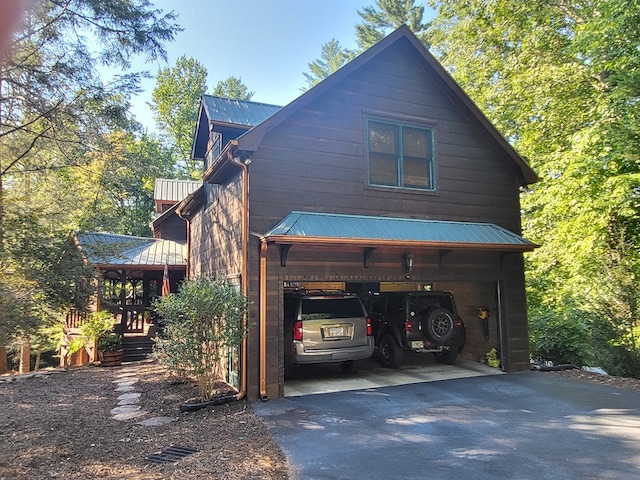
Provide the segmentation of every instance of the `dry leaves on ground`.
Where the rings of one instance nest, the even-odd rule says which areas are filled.
[[[163,368],[152,362],[142,362],[122,367],[104,368],[89,366],[38,377],[9,382],[0,382],[0,479],[38,479],[47,478],[80,479],[94,478],[140,480],[155,479],[259,479],[288,480],[289,476],[284,454],[272,438],[265,424],[252,410],[250,402],[238,401],[181,414],[178,406],[197,392],[192,383],[173,383]],[[146,414],[123,422],[115,419],[110,411],[118,405],[118,398],[123,392],[115,392],[117,378],[135,365],[134,391],[141,393],[139,404]],[[176,445],[193,448],[198,451],[174,463],[154,464],[146,457]],[[174,417],[174,421],[162,426],[142,426],[138,422],[152,417]]]

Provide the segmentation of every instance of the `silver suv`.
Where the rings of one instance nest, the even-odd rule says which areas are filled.
[[[304,364],[339,363],[344,373],[353,369],[353,361],[368,358],[372,355],[375,347],[370,320],[367,315],[361,301],[357,295],[341,292],[300,290],[285,293],[285,373],[290,373],[291,367]]]

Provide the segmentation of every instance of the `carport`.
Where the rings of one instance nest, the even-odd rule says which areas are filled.
[[[533,250],[537,246],[520,236],[495,224],[458,222],[319,213],[293,211],[261,237],[260,274],[261,349],[260,370],[261,397],[266,398],[268,389],[277,387],[278,396],[286,396],[296,385],[284,382],[284,327],[283,296],[288,288],[341,289],[354,292],[379,289],[413,290],[428,289],[453,291],[459,312],[467,327],[467,344],[460,357],[461,364],[471,365],[486,373],[480,361],[492,347],[500,351],[501,371],[521,371],[529,368],[526,305],[524,295],[523,252]],[[396,377],[385,381],[397,384],[403,373],[370,368],[367,376]],[[414,366],[414,370],[421,369],[425,372],[409,372],[420,381],[426,381],[422,375],[437,377],[436,365]],[[335,382],[347,389],[355,378]],[[459,372],[450,378],[460,378],[469,375]],[[476,375],[473,368],[462,369]]]

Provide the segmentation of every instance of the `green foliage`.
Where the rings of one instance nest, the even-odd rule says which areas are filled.
[[[608,374],[612,375],[625,377],[640,378],[640,350],[630,350],[623,346],[617,345],[606,345],[609,347],[597,352],[594,363],[604,369]]]
[[[341,46],[339,41],[335,38],[322,45],[321,58],[309,63],[308,65],[310,73],[303,72],[307,83],[307,87],[300,90],[305,91],[323,80],[349,62],[356,54]]]
[[[201,96],[206,93],[207,89],[206,81],[207,77],[207,71],[205,67],[194,59],[182,55],[176,62],[175,66],[163,68],[158,71],[156,85],[152,93],[151,109],[161,130],[167,133],[178,161],[187,162],[185,174],[191,178],[200,179],[202,175],[201,169],[197,163],[191,162],[191,147],[194,126],[197,120],[198,108]]]
[[[308,84],[300,90],[306,91],[336,71],[359,54],[372,46],[401,25],[407,25],[426,46],[427,44],[427,31],[430,24],[422,22],[426,8],[422,5],[416,5],[416,0],[376,0],[375,6],[367,6],[357,12],[363,21],[355,26],[358,48],[354,50],[343,48],[335,38],[323,44],[320,58],[308,63],[309,72],[302,72]]]
[[[254,92],[248,90],[247,86],[243,84],[240,77],[231,76],[226,79],[218,82],[214,90],[214,95],[232,99],[245,100],[249,100],[254,96]]]
[[[113,332],[102,334],[98,339],[98,351],[104,353],[116,352],[122,349],[122,338],[120,334]]]
[[[112,314],[107,311],[103,310],[90,313],[84,321],[81,327],[81,332],[84,337],[89,340],[97,340],[102,336],[112,331],[114,327],[114,319]]]
[[[560,313],[554,311],[536,312],[530,316],[530,347],[532,359],[542,362],[551,362],[555,365],[562,364],[572,364],[577,366],[590,365],[592,354],[589,322],[582,313],[576,310],[568,310]]]
[[[376,6],[368,6],[358,11],[359,16],[363,19],[362,23],[356,25],[356,34],[359,47],[364,50],[372,46],[401,25],[407,25],[418,38],[426,44],[426,34],[429,24],[423,22],[425,7],[421,5],[416,5],[415,0],[376,0]]]
[[[429,31],[431,50],[494,124],[539,174],[541,181],[529,187],[522,197],[524,235],[542,246],[527,256],[529,303],[534,310],[553,309],[560,312],[567,301],[576,308],[593,316],[603,316],[612,327],[615,338],[608,339],[633,351],[638,347],[634,333],[637,328],[640,262],[640,203],[636,200],[640,186],[640,122],[637,107],[640,96],[640,9],[636,1],[624,0],[557,2],[498,0],[490,2],[445,0],[435,0],[429,3],[438,11]]]
[[[83,310],[93,287],[93,270],[84,264],[71,240],[71,232],[84,225],[107,225],[113,218],[146,226],[151,202],[145,203],[146,217],[131,215],[134,195],[125,195],[137,186],[146,165],[127,171],[120,162],[127,154],[110,158],[109,168],[102,168],[107,162],[95,164],[96,157],[113,151],[109,133],[126,131],[131,144],[138,125],[128,116],[128,97],[138,92],[138,83],[145,73],[120,74],[109,84],[103,84],[96,67],[101,64],[125,70],[129,67],[129,55],[139,54],[151,59],[166,56],[162,42],[172,39],[179,29],[174,24],[174,14],[163,15],[145,0],[73,0],[66,2],[44,1],[35,2],[27,11],[21,29],[15,34],[11,52],[0,60],[0,113],[0,294],[0,340],[4,343],[20,337],[34,338],[49,325],[59,320],[60,312],[68,306]]]
[[[165,325],[163,336],[157,340],[156,345],[160,353],[161,361],[177,374],[185,373],[196,377],[198,381],[200,398],[205,401],[212,395],[215,381],[221,378],[220,370],[221,362],[226,359],[229,349],[239,346],[248,331],[244,319],[249,307],[248,301],[236,288],[218,280],[199,277],[185,282],[177,293],[172,293],[158,300],[155,305],[161,320]]]

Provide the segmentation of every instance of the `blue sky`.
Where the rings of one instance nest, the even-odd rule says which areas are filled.
[[[166,12],[173,10],[178,16],[178,22],[184,29],[173,42],[166,44],[169,61],[149,63],[139,61],[132,66],[136,70],[147,70],[155,77],[159,68],[172,66],[181,55],[194,58],[207,69],[209,93],[213,91],[217,82],[232,76],[240,77],[249,90],[255,92],[252,100],[284,106],[300,95],[300,88],[306,85],[303,73],[308,71],[308,63],[320,57],[322,44],[334,38],[338,39],[343,47],[352,48],[356,47],[355,25],[362,20],[356,12],[366,6],[375,4],[374,0],[183,0],[153,0],[154,6]],[[150,131],[154,130],[154,122],[148,107],[155,82],[154,78],[143,83],[144,93],[133,100],[132,113]]]

